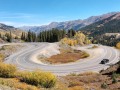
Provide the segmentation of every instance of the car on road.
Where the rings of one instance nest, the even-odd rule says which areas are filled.
[[[109,59],[104,59],[99,63],[101,64],[105,64],[109,62]]]

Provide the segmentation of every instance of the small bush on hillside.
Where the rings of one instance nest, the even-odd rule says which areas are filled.
[[[102,85],[101,83],[101,88],[105,89],[109,86],[105,83],[103,83]]]
[[[73,87],[82,85],[84,83],[82,83],[78,81],[70,81],[69,84],[68,88],[69,87]]]
[[[117,78],[114,77],[112,81],[113,84],[118,82]]]
[[[5,77],[6,78],[13,77],[13,76],[15,73],[17,69],[16,68],[14,65],[8,64],[0,63],[0,77]]]
[[[22,72],[18,74],[20,75],[18,75],[20,78],[20,80],[26,83],[37,86],[41,86],[46,88],[50,88],[54,86],[56,82],[56,78],[55,75],[51,74],[53,73],[47,72],[35,71],[33,72]]]
[[[114,72],[113,71],[111,78],[117,78],[118,76],[118,74],[117,74]]]
[[[119,42],[116,44],[116,48],[120,49],[120,42]]]
[[[15,79],[8,79],[0,78],[0,84],[5,86],[12,87],[12,90],[40,90],[36,87],[31,85],[24,84],[26,83],[19,82],[19,80]],[[5,88],[5,90],[6,90],[6,89]]]
[[[112,79],[112,83],[117,83],[118,82],[117,77],[119,76],[115,73],[113,73],[111,77]]]

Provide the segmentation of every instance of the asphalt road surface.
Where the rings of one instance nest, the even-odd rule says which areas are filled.
[[[81,60],[80,62],[76,62],[67,64],[55,65],[47,65],[34,62],[31,60],[31,56],[37,51],[40,50],[38,51],[42,50],[41,51],[45,48],[50,46],[52,44],[46,43],[26,43],[24,44],[28,46],[26,49],[21,50],[18,52],[12,55],[7,58],[6,59],[5,63],[15,64],[18,68],[18,69],[23,70],[27,70],[31,71],[33,70],[40,69],[45,71],[49,71],[55,73],[57,75],[65,75],[71,73],[80,73],[93,71],[97,72],[104,69],[108,68],[110,65],[114,64],[119,61],[119,51],[112,47],[109,47],[100,45],[99,47],[103,49],[103,51],[102,55],[95,56],[92,58],[87,59],[89,60],[83,60],[83,61]],[[102,59],[108,59],[110,60],[109,63],[105,64],[99,64]]]

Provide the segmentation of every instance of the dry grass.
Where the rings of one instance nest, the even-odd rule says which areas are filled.
[[[0,84],[2,84],[2,85],[10,87],[15,89],[16,90],[18,89],[23,90],[40,90],[36,87],[31,85],[26,85],[28,84],[18,81],[20,80],[13,78],[15,79],[10,78],[12,79],[8,78],[10,79],[0,78]]]
[[[21,71],[23,72],[17,72],[17,75],[16,76],[23,82],[33,85],[37,86],[41,86],[45,88],[49,88],[54,87],[54,86],[56,82],[56,76],[49,72],[37,71],[39,70],[31,72],[24,71],[26,72]]]
[[[83,87],[83,90],[85,89],[86,90],[93,90],[91,89],[96,90],[104,90],[101,86],[104,82],[105,83],[107,84],[107,88],[105,90],[120,90],[120,76],[117,78],[118,82],[113,84],[112,81],[111,76],[107,75],[102,75],[97,73],[91,72],[85,72],[87,73],[79,74],[75,74],[61,77],[65,79],[63,80],[66,81],[69,83],[68,86],[70,89],[71,90],[80,90],[82,89],[77,89],[75,88],[82,87]]]
[[[57,80],[55,75],[49,72],[39,71],[37,71],[39,70],[30,72],[26,71],[17,71],[16,67],[13,65],[9,64],[5,64],[1,62],[0,65],[0,77],[5,78],[12,78],[13,82],[13,84],[9,82],[10,83],[6,82],[10,79],[7,79],[7,81],[2,81],[2,79],[0,84],[2,84],[7,86],[14,85],[15,87],[16,80],[15,83],[13,79],[15,79],[15,78],[19,80],[19,82],[22,81],[20,82],[24,82],[26,83],[25,87],[27,88],[26,86],[27,84],[34,85],[37,87],[39,86],[45,88],[50,88],[55,86],[56,82],[56,80]],[[19,84],[21,85],[18,86],[22,87],[22,85],[24,86],[24,84]],[[35,90],[33,89],[24,89],[27,90]]]
[[[0,54],[0,62],[1,62],[5,59],[5,55],[1,53]]]
[[[12,34],[12,37],[16,37],[16,36],[20,38],[22,34],[23,31],[19,30],[11,30]],[[11,32],[1,29],[0,30],[1,35],[6,35],[4,34],[9,33]]]
[[[23,48],[25,46],[21,45],[18,45],[20,44],[14,45],[15,44],[11,45],[5,45],[1,47],[0,48],[0,61],[4,61],[5,58],[19,50]]]
[[[19,46],[19,48],[24,46],[20,45],[5,45],[1,47],[0,50],[4,51],[7,50],[5,51],[10,51],[15,52]]]
[[[80,76],[85,76],[94,75],[96,75],[94,74],[99,75],[98,73],[94,72],[85,72],[77,75]]]
[[[47,61],[51,63],[51,64],[62,63],[74,62],[82,58],[85,58],[89,56],[89,54],[83,51],[78,50],[74,50],[70,49],[69,50],[67,49],[60,49],[60,52],[62,53],[55,55],[54,55],[49,58],[45,59]]]
[[[13,77],[16,71],[17,70],[15,66],[10,64],[5,64],[1,62],[0,63],[0,77],[5,77],[6,78]]]
[[[71,87],[67,90],[85,90],[83,87],[79,86],[73,86],[75,87]]]

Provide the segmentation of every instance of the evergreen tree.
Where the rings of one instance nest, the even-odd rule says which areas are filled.
[[[6,37],[6,41],[11,42],[12,42],[12,34],[10,30],[10,33],[6,33],[5,35]]]
[[[1,32],[0,34],[0,38],[2,38]]]
[[[30,30],[28,31],[27,40],[28,42],[32,42],[33,41],[32,36],[32,34]]]

